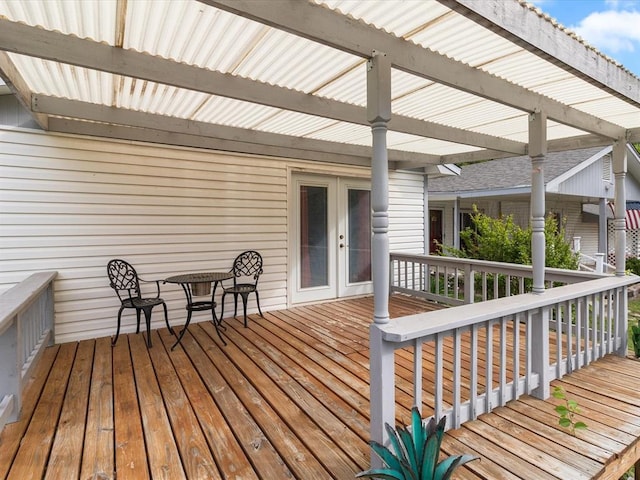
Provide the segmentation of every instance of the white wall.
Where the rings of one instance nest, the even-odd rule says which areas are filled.
[[[368,169],[198,150],[76,136],[49,134],[32,130],[0,128],[0,211],[2,226],[0,234],[0,292],[35,272],[54,269],[60,273],[55,283],[56,342],[112,335],[119,304],[107,281],[106,264],[110,258],[123,258],[133,263],[143,278],[163,278],[181,272],[209,270],[228,270],[234,257],[245,249],[257,249],[263,254],[265,263],[260,289],[261,307],[265,310],[287,307],[287,258],[288,174],[294,168],[340,175],[370,176]],[[391,236],[391,250],[422,251],[422,176],[395,172],[391,180],[390,222],[395,231]],[[177,285],[163,285],[163,296],[168,304],[170,322],[180,325],[184,322],[184,295]],[[124,331],[134,329],[134,314],[126,313]],[[152,317],[154,326],[163,326],[162,316],[158,310]],[[194,315],[194,321],[209,318],[205,311]],[[250,311],[256,306],[251,298]]]

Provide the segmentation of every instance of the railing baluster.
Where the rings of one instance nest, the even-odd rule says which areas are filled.
[[[607,352],[606,339],[606,330],[605,307],[605,295],[603,291],[598,294],[598,308],[600,324],[600,344],[599,348],[600,356],[601,357],[605,356]]]
[[[443,279],[444,287],[444,295],[445,297],[449,297],[449,270],[447,266],[445,266],[444,269]]]
[[[459,428],[461,424],[461,379],[461,336],[460,329],[455,329],[454,333],[453,358],[453,419],[452,423],[454,428]]]
[[[479,354],[478,347],[478,334],[479,324],[473,324],[471,329],[470,366],[470,420],[475,420],[478,415],[477,408],[478,386],[478,358]]]
[[[422,414],[422,403],[423,405],[422,396],[423,384],[422,380],[423,376],[423,361],[422,348],[423,344],[422,339],[419,338],[414,341],[414,404]]]
[[[575,304],[576,326],[576,349],[577,361],[576,368],[579,369],[583,367],[584,360],[583,353],[583,321],[581,303],[582,305],[581,299],[577,299]]]
[[[557,304],[555,309],[556,321],[556,378],[561,378],[563,375],[563,328],[563,324],[565,320],[566,314],[566,305],[564,306],[561,304]]]
[[[487,301],[488,296],[487,287],[487,273],[483,271],[482,274],[482,299],[483,301]]]
[[[443,412],[443,338],[443,334],[439,333],[436,335],[435,356],[434,354],[435,367],[435,373],[434,414],[436,419],[441,419]]]
[[[526,332],[526,336],[525,340],[526,344],[525,372],[525,391],[527,395],[531,395],[534,389],[532,377],[532,337],[533,339],[532,318],[533,312],[530,310],[528,310],[525,315],[526,327],[525,325]]]
[[[499,341],[500,349],[499,372],[499,405],[503,407],[506,403],[507,365],[507,317],[500,317],[500,330]]]
[[[615,349],[615,332],[613,310],[613,306],[614,296],[612,291],[608,289],[607,294],[607,306],[608,328],[609,337],[608,344],[608,353],[612,353]]]
[[[459,287],[458,283],[459,279],[459,269],[456,267],[454,270],[454,282],[453,286],[454,290],[454,298],[459,300],[460,298],[459,291]]]
[[[512,399],[516,400],[519,396],[520,363],[520,319],[522,314],[519,313],[514,316],[513,323],[513,366]]]
[[[488,320],[485,324],[486,331],[485,336],[485,362],[486,360],[485,371],[486,380],[485,387],[485,407],[484,412],[490,412],[492,409],[493,376],[493,322]]]

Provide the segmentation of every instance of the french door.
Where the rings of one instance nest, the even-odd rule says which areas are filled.
[[[357,179],[310,175],[293,175],[294,206],[291,219],[292,235],[292,303],[323,300],[368,293],[372,292],[371,271],[371,215],[370,182]]]

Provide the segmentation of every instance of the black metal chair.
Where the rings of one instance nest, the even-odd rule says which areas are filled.
[[[260,316],[264,318],[260,306],[258,290],[257,289],[259,277],[263,272],[263,261],[261,256],[258,252],[250,250],[244,252],[237,256],[230,271],[234,275],[233,280],[233,286],[225,287],[223,283],[223,293],[221,301],[222,305],[221,314],[221,320],[224,314],[224,306],[225,296],[229,293],[234,295],[234,319],[237,315],[237,306],[238,296],[242,297],[244,312],[244,326],[247,327],[247,307],[248,297],[250,293],[255,293],[258,309]]]
[[[107,269],[107,273],[110,281],[110,285],[116,292],[121,304],[118,314],[116,335],[111,344],[115,345],[118,339],[121,325],[121,316],[124,309],[131,308],[136,310],[137,324],[136,334],[140,332],[140,328],[141,312],[144,312],[147,331],[147,346],[151,347],[150,325],[152,309],[159,304],[163,306],[166,325],[173,336],[173,330],[169,324],[166,304],[160,296],[160,280],[153,280],[147,281],[139,277],[134,267],[126,261],[119,259],[113,259],[108,262]],[[156,295],[153,297],[143,297],[141,291],[140,282],[151,283],[156,283]]]

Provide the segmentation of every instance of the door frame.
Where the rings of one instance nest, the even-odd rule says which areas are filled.
[[[365,294],[373,292],[372,281],[349,285],[340,278],[346,274],[347,268],[341,268],[341,264],[347,260],[346,248],[339,249],[339,235],[341,230],[346,236],[347,218],[346,206],[347,200],[347,192],[349,187],[371,190],[371,183],[369,178],[350,176],[342,176],[320,173],[291,170],[289,178],[288,237],[288,260],[289,266],[287,274],[288,282],[287,304],[290,306],[313,302],[328,301],[343,297]],[[299,260],[300,256],[299,225],[299,188],[300,184],[323,186],[328,186],[328,243],[330,247],[328,251],[328,285],[301,290],[300,285]]]

